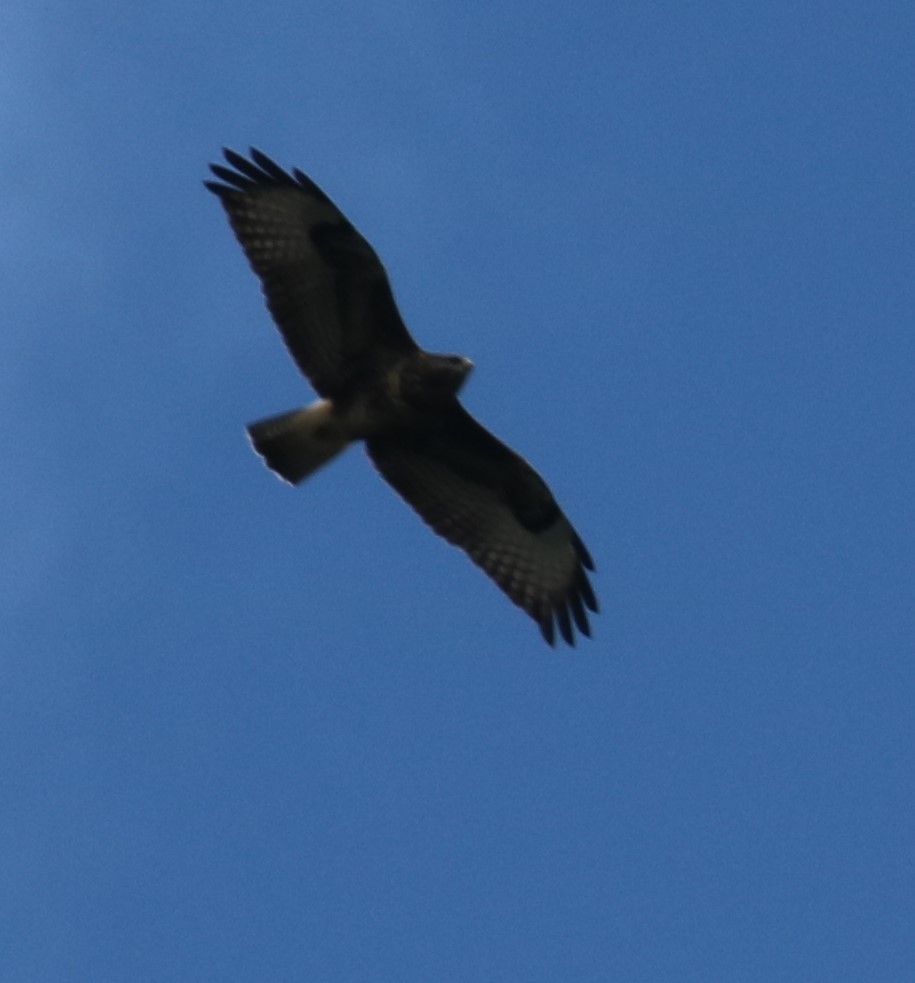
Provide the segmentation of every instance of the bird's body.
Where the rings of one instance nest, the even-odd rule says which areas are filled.
[[[292,355],[321,398],[311,406],[252,423],[247,430],[255,448],[274,472],[297,484],[356,441],[362,441],[379,472],[438,534],[466,551],[512,599],[537,621],[547,642],[554,642],[556,625],[566,642],[574,644],[573,623],[584,634],[590,634],[586,609],[598,609],[585,569],[593,569],[592,559],[540,476],[518,455],[488,432],[463,408],[457,397],[473,365],[465,357],[424,352],[416,345],[400,318],[383,266],[372,249],[324,193],[299,170],[289,174],[260,152],[251,150],[251,160],[225,150],[229,167],[211,165],[219,181],[206,184],[219,197],[252,267],[261,280],[269,308]]]

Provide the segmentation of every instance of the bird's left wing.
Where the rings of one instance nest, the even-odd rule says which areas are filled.
[[[535,620],[548,644],[554,644],[556,625],[567,644],[574,645],[574,624],[582,634],[591,635],[587,611],[599,610],[587,573],[594,568],[590,555],[542,479],[527,462],[492,435],[457,403],[434,424],[367,441],[367,451],[381,474],[438,534],[463,549],[513,601]]]

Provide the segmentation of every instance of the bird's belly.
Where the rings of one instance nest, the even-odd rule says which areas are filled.
[[[380,435],[403,426],[411,414],[411,408],[400,401],[395,399],[387,392],[380,390],[372,390],[347,401],[344,405],[337,407],[337,413],[351,439],[366,439]]]

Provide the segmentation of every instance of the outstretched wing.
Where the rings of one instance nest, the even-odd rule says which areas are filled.
[[[587,549],[558,506],[548,487],[530,465],[498,440],[456,403],[433,424],[366,441],[368,452],[381,474],[436,532],[465,551],[515,603],[536,620],[547,643],[554,644],[556,625],[567,644],[574,645],[573,623],[584,634],[590,636],[587,610],[599,610],[586,571],[595,568]]]
[[[296,363],[320,395],[330,397],[342,393],[351,384],[378,376],[394,361],[418,348],[400,318],[384,268],[372,248],[320,188],[299,170],[287,173],[268,157],[252,147],[249,160],[229,149],[223,152],[232,169],[214,164],[210,168],[220,181],[205,181],[206,187],[220,198],[234,231],[262,285],[270,311]]]

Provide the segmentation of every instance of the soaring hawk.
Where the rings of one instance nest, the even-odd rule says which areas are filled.
[[[247,428],[252,444],[271,470],[295,485],[359,439],[379,472],[434,531],[463,550],[538,624],[543,637],[553,646],[557,629],[567,644],[574,645],[574,627],[590,636],[588,613],[599,609],[586,571],[595,569],[585,546],[535,469],[478,423],[456,398],[473,365],[464,356],[433,354],[419,348],[402,322],[383,266],[372,248],[321,189],[297,168],[289,174],[261,152],[251,149],[250,160],[228,149],[223,152],[230,167],[210,165],[217,180],[205,184],[220,199],[235,234],[261,283],[268,307],[295,362],[321,398],[309,406],[255,422]]]

